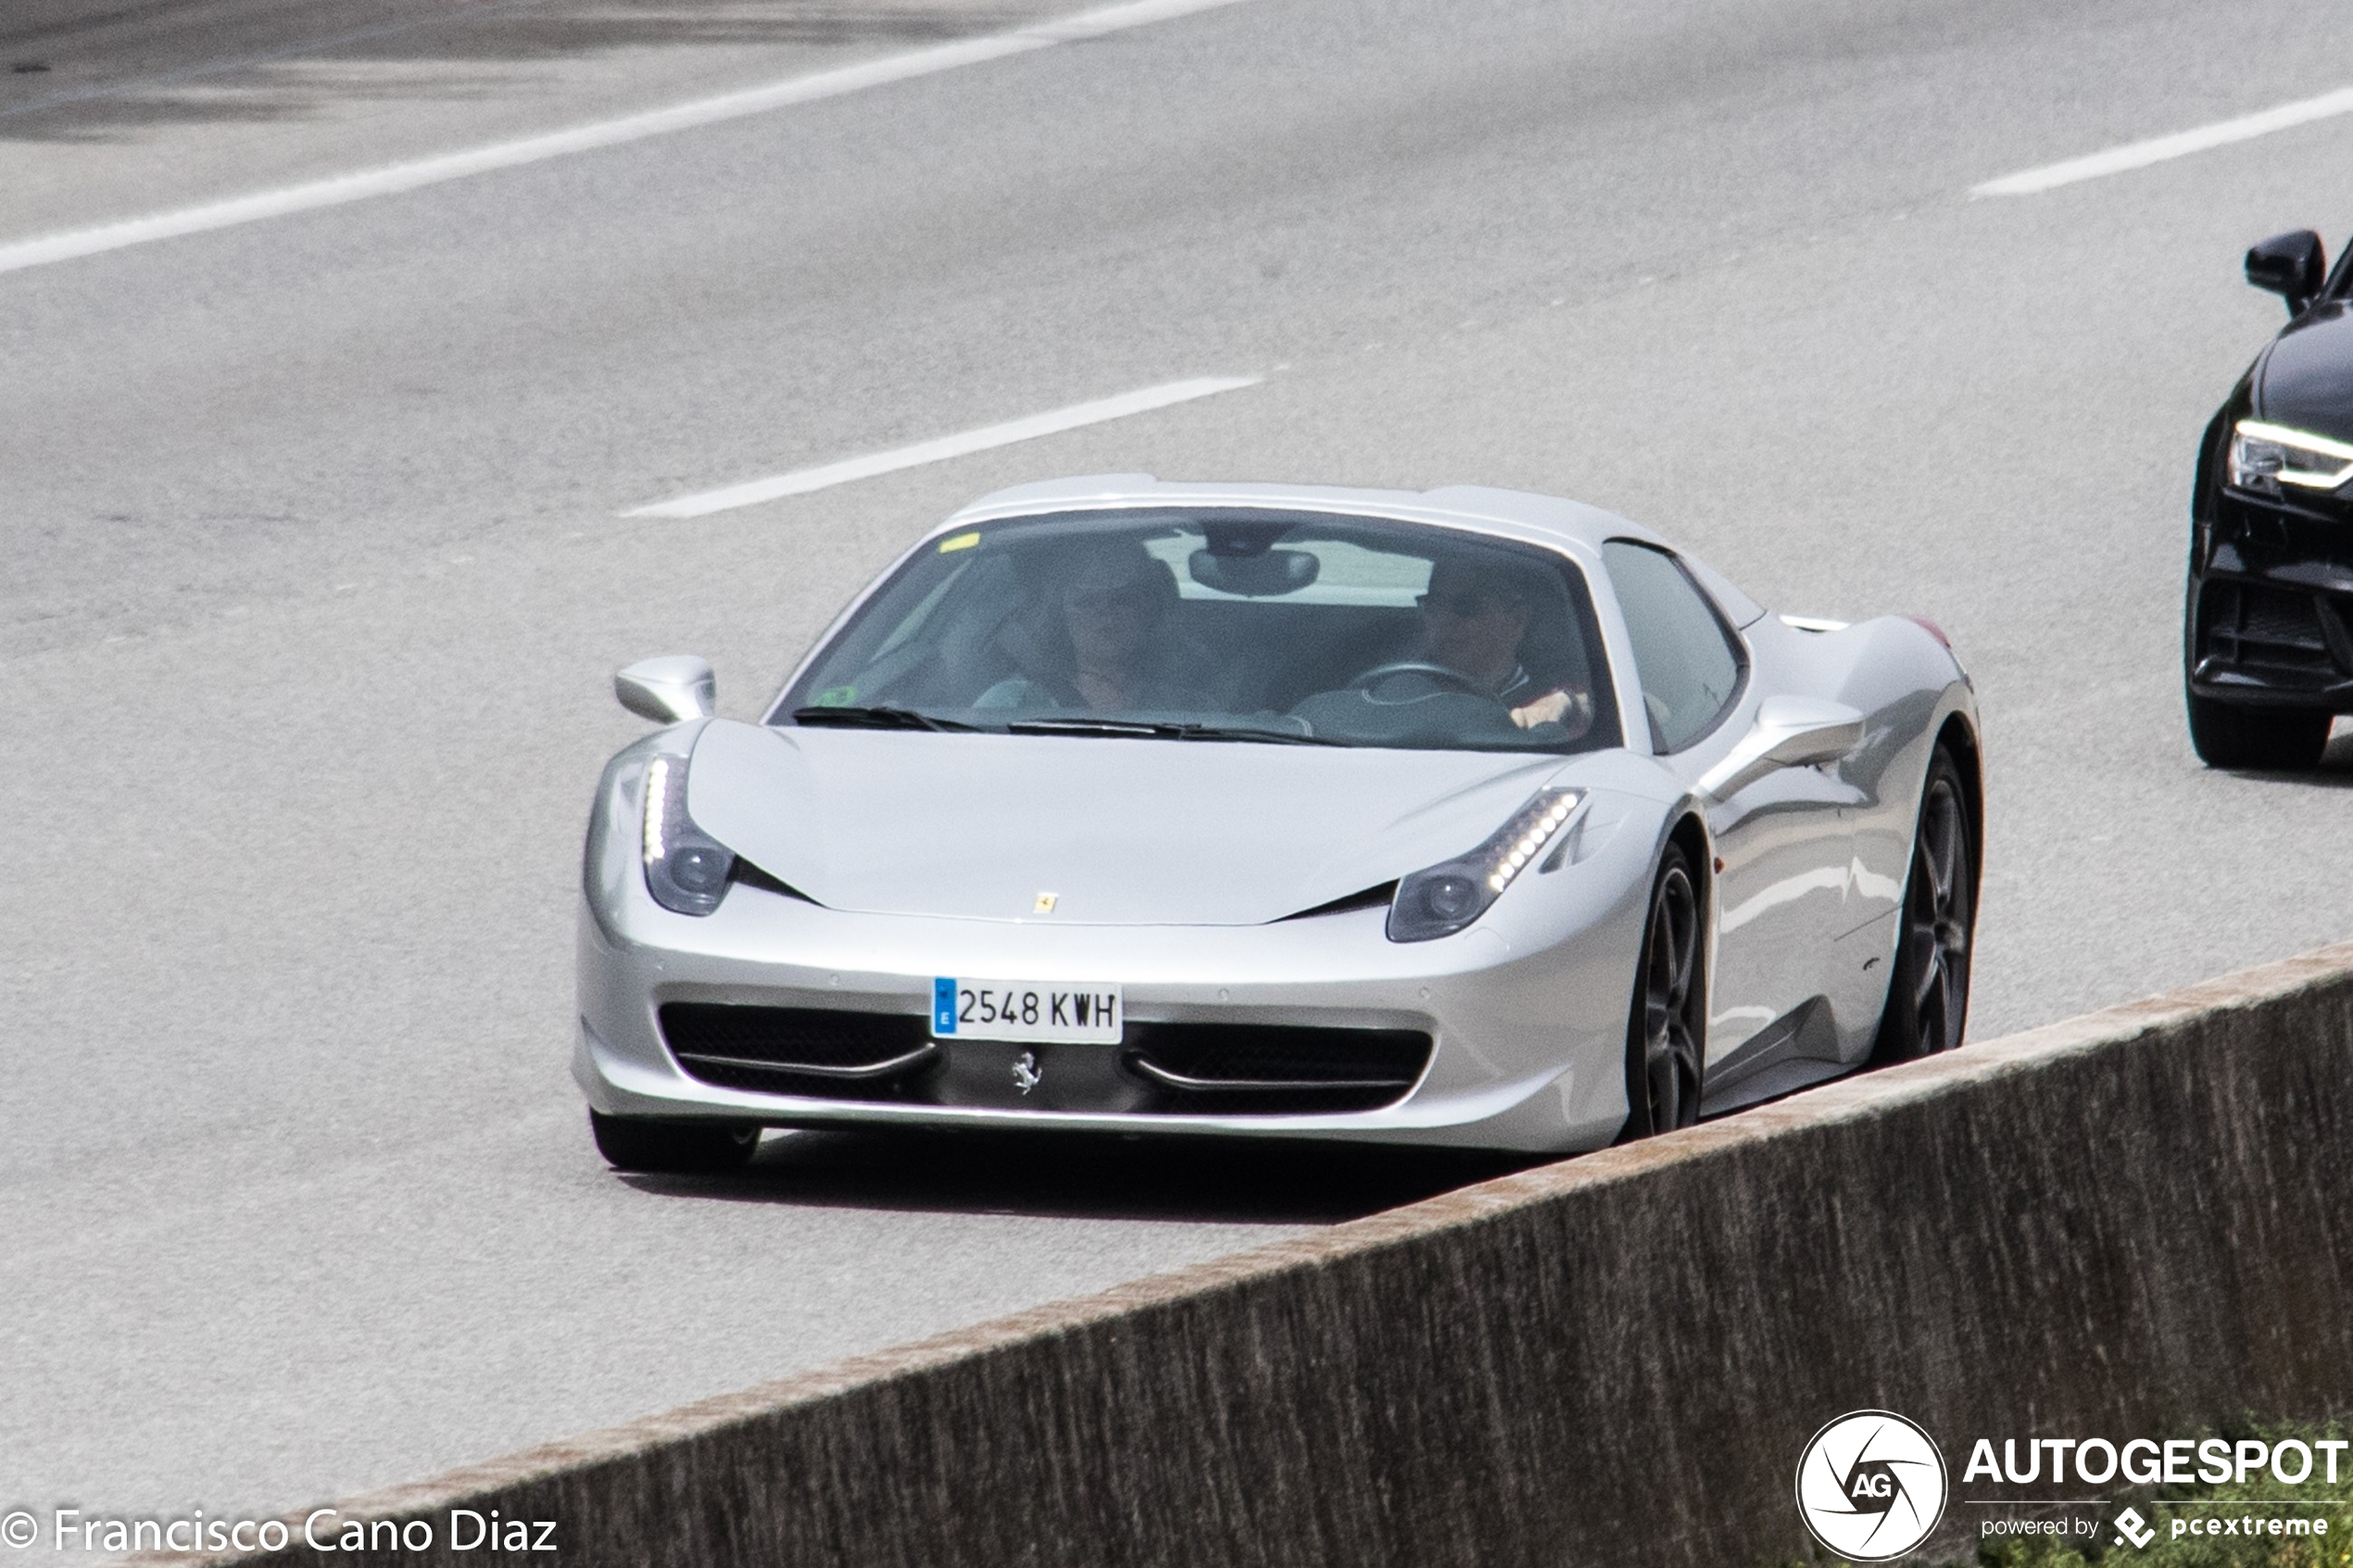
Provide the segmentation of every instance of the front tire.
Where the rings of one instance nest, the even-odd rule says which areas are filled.
[[[723,1173],[741,1170],[749,1162],[759,1144],[759,1126],[711,1121],[677,1121],[610,1116],[590,1110],[591,1132],[598,1152],[617,1171],[652,1173]]]
[[[1626,1075],[1629,1111],[1620,1143],[1694,1125],[1698,1119],[1704,1076],[1705,997],[1700,953],[1701,898],[1688,857],[1680,846],[1669,844],[1662,857],[1652,895],[1629,1016]]]
[[[2185,691],[2189,733],[2197,756],[2210,768],[2304,771],[2319,765],[2326,747],[2333,721],[2330,711],[2290,708],[2284,709],[2231,704]]]
[[[1950,753],[1941,744],[1935,750],[1923,791],[1899,923],[1889,992],[1873,1052],[1875,1064],[1908,1060],[1957,1047],[1964,1035],[1969,999],[1978,865],[1971,822],[1960,772]]]

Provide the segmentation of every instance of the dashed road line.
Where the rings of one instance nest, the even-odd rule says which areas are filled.
[[[897,448],[694,494],[623,512],[624,518],[694,518],[782,498],[1126,417],[1260,383],[1261,376],[1195,379],[1158,385]]]

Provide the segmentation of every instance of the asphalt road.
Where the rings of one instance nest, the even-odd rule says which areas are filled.
[[[430,188],[0,275],[0,722],[18,737],[0,871],[0,1509],[275,1511],[413,1476],[1401,1200],[1476,1173],[1427,1160],[798,1137],[773,1141],[753,1178],[720,1185],[615,1178],[592,1155],[566,1070],[577,833],[600,759],[636,730],[607,695],[611,668],[654,651],[710,654],[728,712],[749,715],[848,592],[946,508],[1005,482],[1109,469],[1413,486],[1469,480],[1572,494],[1661,526],[1780,609],[1933,614],[1976,671],[1988,721],[1992,817],[1973,1025],[1982,1038],[2347,935],[2349,742],[2318,779],[2209,774],[2190,756],[2177,707],[2176,622],[2191,453],[2203,422],[2279,314],[2236,279],[2239,250],[2281,228],[2353,228],[2345,119],[2031,197],[1968,199],[1991,177],[2326,91],[2353,80],[2353,41],[2324,4],[2027,4],[1247,0],[1203,15]],[[698,6],[378,6],[354,42],[348,8],[220,3],[220,36],[55,3],[0,47],[53,69],[0,78],[0,243],[536,131],[1024,20],[1013,7],[811,11]],[[1258,375],[1254,388],[806,496],[687,521],[620,518],[648,502],[1196,375]]]

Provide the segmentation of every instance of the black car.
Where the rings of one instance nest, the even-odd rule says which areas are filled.
[[[2321,760],[2334,715],[2353,712],[2353,246],[2329,270],[2320,236],[2306,231],[2272,237],[2246,252],[2247,282],[2284,296],[2291,320],[2252,364],[2207,430],[2196,469],[2184,626],[2185,690],[2190,733],[2197,754],[2212,767],[2307,769]]]

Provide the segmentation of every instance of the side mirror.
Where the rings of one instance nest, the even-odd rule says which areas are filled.
[[[2244,265],[2246,281],[2255,287],[2284,296],[2291,316],[2299,314],[2321,293],[2326,272],[2323,243],[2318,234],[2309,230],[2277,235],[2259,243],[2246,253]]]
[[[1718,800],[1726,799],[1780,769],[1835,761],[1852,752],[1863,739],[1864,719],[1858,711],[1840,704],[1798,696],[1774,696],[1761,702],[1752,729],[1698,784],[1699,792]]]
[[[637,661],[615,672],[613,692],[623,707],[633,713],[659,723],[668,724],[709,717],[715,711],[715,679],[711,664],[698,656],[664,656]]]

